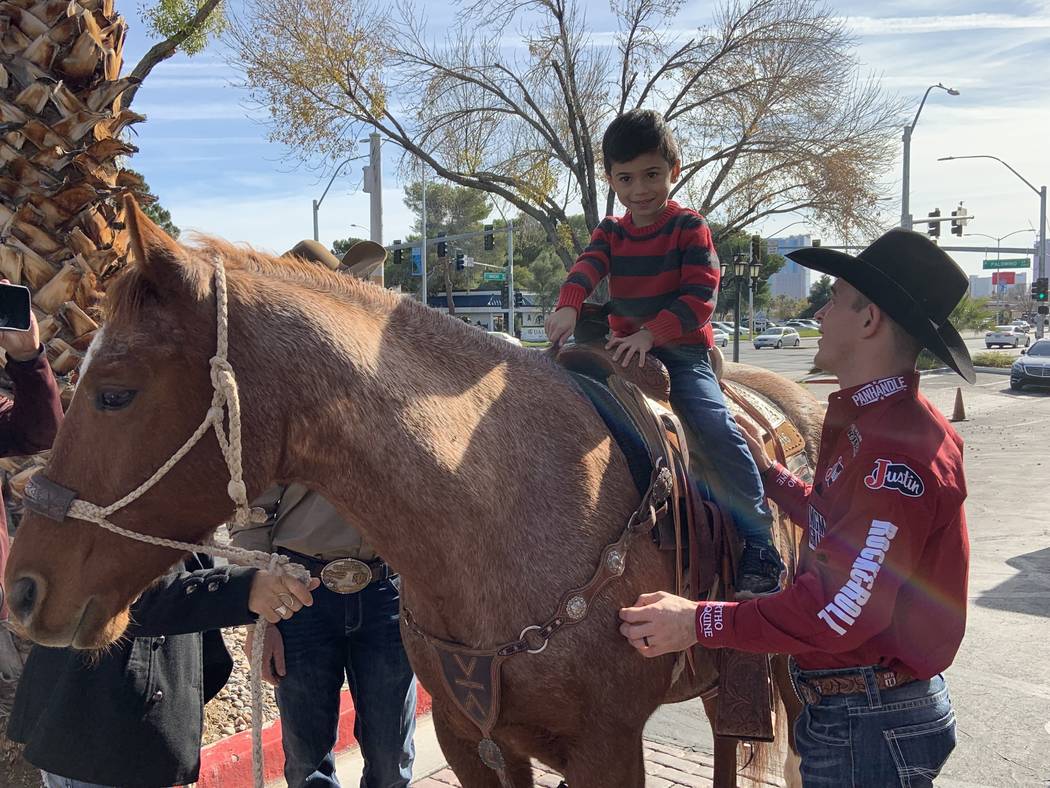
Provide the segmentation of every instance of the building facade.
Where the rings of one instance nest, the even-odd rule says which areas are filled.
[[[811,271],[785,257],[788,252],[811,245],[811,235],[796,235],[780,238],[772,238],[767,241],[769,253],[784,256],[786,260],[784,267],[769,279],[770,292],[773,297],[782,295],[797,299],[805,298],[809,295],[811,284]]]

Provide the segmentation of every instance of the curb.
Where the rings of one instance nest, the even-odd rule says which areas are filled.
[[[253,784],[251,730],[246,730],[208,745],[201,750],[201,764],[197,788],[251,788]],[[281,725],[279,719],[263,728],[262,734],[264,767],[264,779],[269,782],[283,777],[284,757],[281,738]],[[358,746],[353,734],[356,717],[352,699],[348,690],[343,690],[341,694],[340,713],[337,742],[332,751],[337,755]],[[432,703],[431,697],[423,687],[417,684],[417,697],[416,718],[429,713]]]

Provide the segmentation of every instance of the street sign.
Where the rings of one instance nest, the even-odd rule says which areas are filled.
[[[422,277],[422,261],[420,249],[417,245],[411,249],[411,275],[415,277],[417,276]]]
[[[486,282],[503,282],[506,278],[506,274],[503,272],[497,272],[485,271],[482,275],[482,280]]]
[[[1011,258],[1009,259],[985,259],[983,262],[983,270],[1015,268],[1022,268],[1026,269],[1030,267],[1030,261],[1025,258]]]

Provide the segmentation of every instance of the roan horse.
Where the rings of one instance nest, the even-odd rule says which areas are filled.
[[[601,549],[619,533],[639,501],[624,458],[597,414],[576,393],[567,375],[540,354],[510,345],[380,288],[300,261],[278,259],[208,238],[192,249],[172,240],[127,201],[132,263],[108,292],[106,325],[94,342],[45,475],[84,499],[103,504],[122,497],[167,460],[198,425],[212,398],[208,361],[216,347],[213,259],[222,258],[229,286],[229,355],[240,389],[244,443],[244,477],[251,498],[275,483],[302,482],[330,499],[403,575],[405,604],[420,627],[437,637],[484,649],[511,640],[527,625],[547,620],[563,592],[589,580]],[[598,596],[584,621],[557,634],[543,653],[506,661],[501,715],[495,730],[513,786],[532,786],[530,756],[563,773],[572,788],[643,787],[642,725],[668,694],[675,657],[642,659],[617,632],[617,611],[645,591],[673,587],[671,559],[644,539],[631,550],[624,574]],[[122,636],[132,600],[179,558],[174,550],[132,541],[80,520],[53,521],[29,512],[19,528],[5,578],[11,610],[24,633],[41,644],[97,650]],[[231,513],[227,468],[214,441],[198,443],[151,491],[111,518],[119,525],[137,532],[189,541],[203,540]],[[428,647],[404,631],[411,663],[434,697],[435,727],[449,764],[467,788],[500,784],[478,757],[478,730],[450,703]],[[697,648],[699,678],[711,684],[713,661]],[[815,407],[806,437],[818,427]]]

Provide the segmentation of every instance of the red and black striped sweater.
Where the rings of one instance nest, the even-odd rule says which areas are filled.
[[[604,277],[608,276],[613,308],[610,324],[615,336],[628,336],[645,327],[653,334],[655,347],[672,343],[711,346],[713,342],[710,320],[715,306],[720,275],[719,263],[709,227],[698,213],[671,201],[656,222],[644,227],[635,227],[630,212],[622,217],[606,217],[593,232],[590,243],[572,267],[560,292],[558,307],[571,306],[579,311],[582,303]]]

